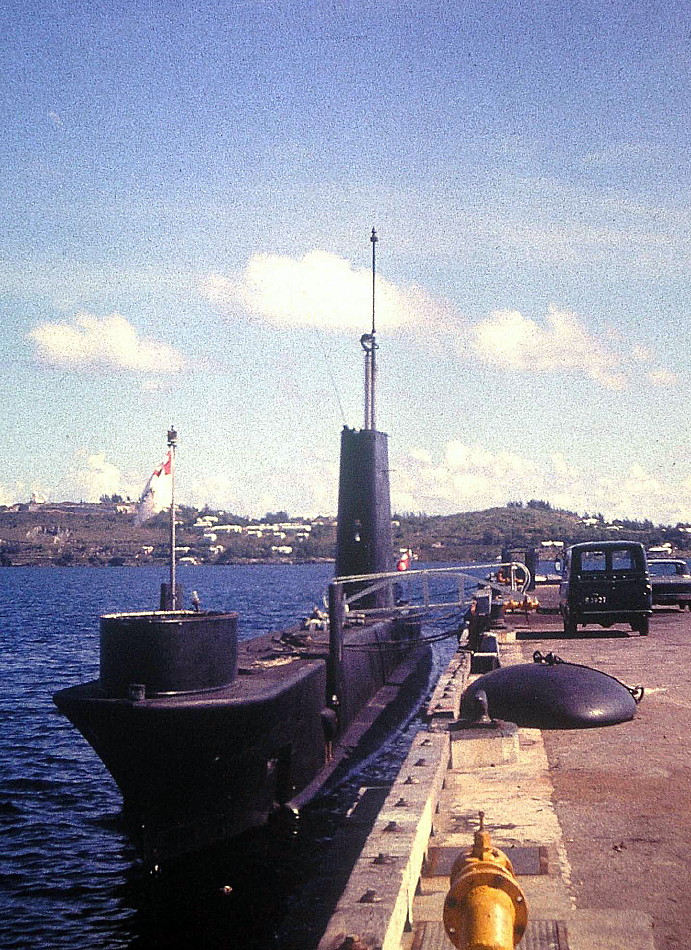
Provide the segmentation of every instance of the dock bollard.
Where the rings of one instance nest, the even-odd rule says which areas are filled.
[[[484,830],[484,813],[480,812],[480,829],[475,833],[473,848],[461,853],[454,863],[450,876],[450,889],[444,904],[443,919],[446,932],[453,945],[460,950],[512,950],[521,940],[527,925],[527,907],[524,895],[515,877],[512,865],[505,853],[491,845],[490,834]]]

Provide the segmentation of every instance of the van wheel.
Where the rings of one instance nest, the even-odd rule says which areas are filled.
[[[567,614],[564,618],[564,633],[566,637],[575,637],[577,634],[577,625],[576,620]]]
[[[647,636],[649,633],[649,618],[646,617],[639,621],[638,628],[639,634],[642,636]]]

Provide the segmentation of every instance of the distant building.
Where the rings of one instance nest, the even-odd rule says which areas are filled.
[[[194,527],[198,527],[205,528],[210,527],[217,524],[219,520],[218,516],[210,515],[206,515],[204,516],[199,516],[194,524]]]

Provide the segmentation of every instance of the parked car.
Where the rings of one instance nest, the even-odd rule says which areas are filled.
[[[649,633],[649,619],[652,613],[652,588],[643,544],[637,542],[604,541],[574,544],[565,553],[562,581],[560,585],[559,608],[563,618],[565,635],[575,637],[578,625],[597,624],[608,628],[616,623],[626,623],[643,636]]]
[[[691,572],[685,560],[668,558],[660,559],[648,559],[648,564],[652,588],[652,602],[656,605],[672,606],[677,605],[683,610],[685,606],[691,611]]]

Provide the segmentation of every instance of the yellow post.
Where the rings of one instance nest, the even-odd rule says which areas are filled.
[[[527,908],[524,895],[515,877],[512,865],[505,853],[491,845],[490,834],[484,830],[484,813],[480,811],[480,829],[475,833],[473,848],[461,854],[454,863],[450,876],[450,889],[445,901],[443,916],[446,931],[453,945],[460,950],[512,950],[520,941],[527,925]]]

